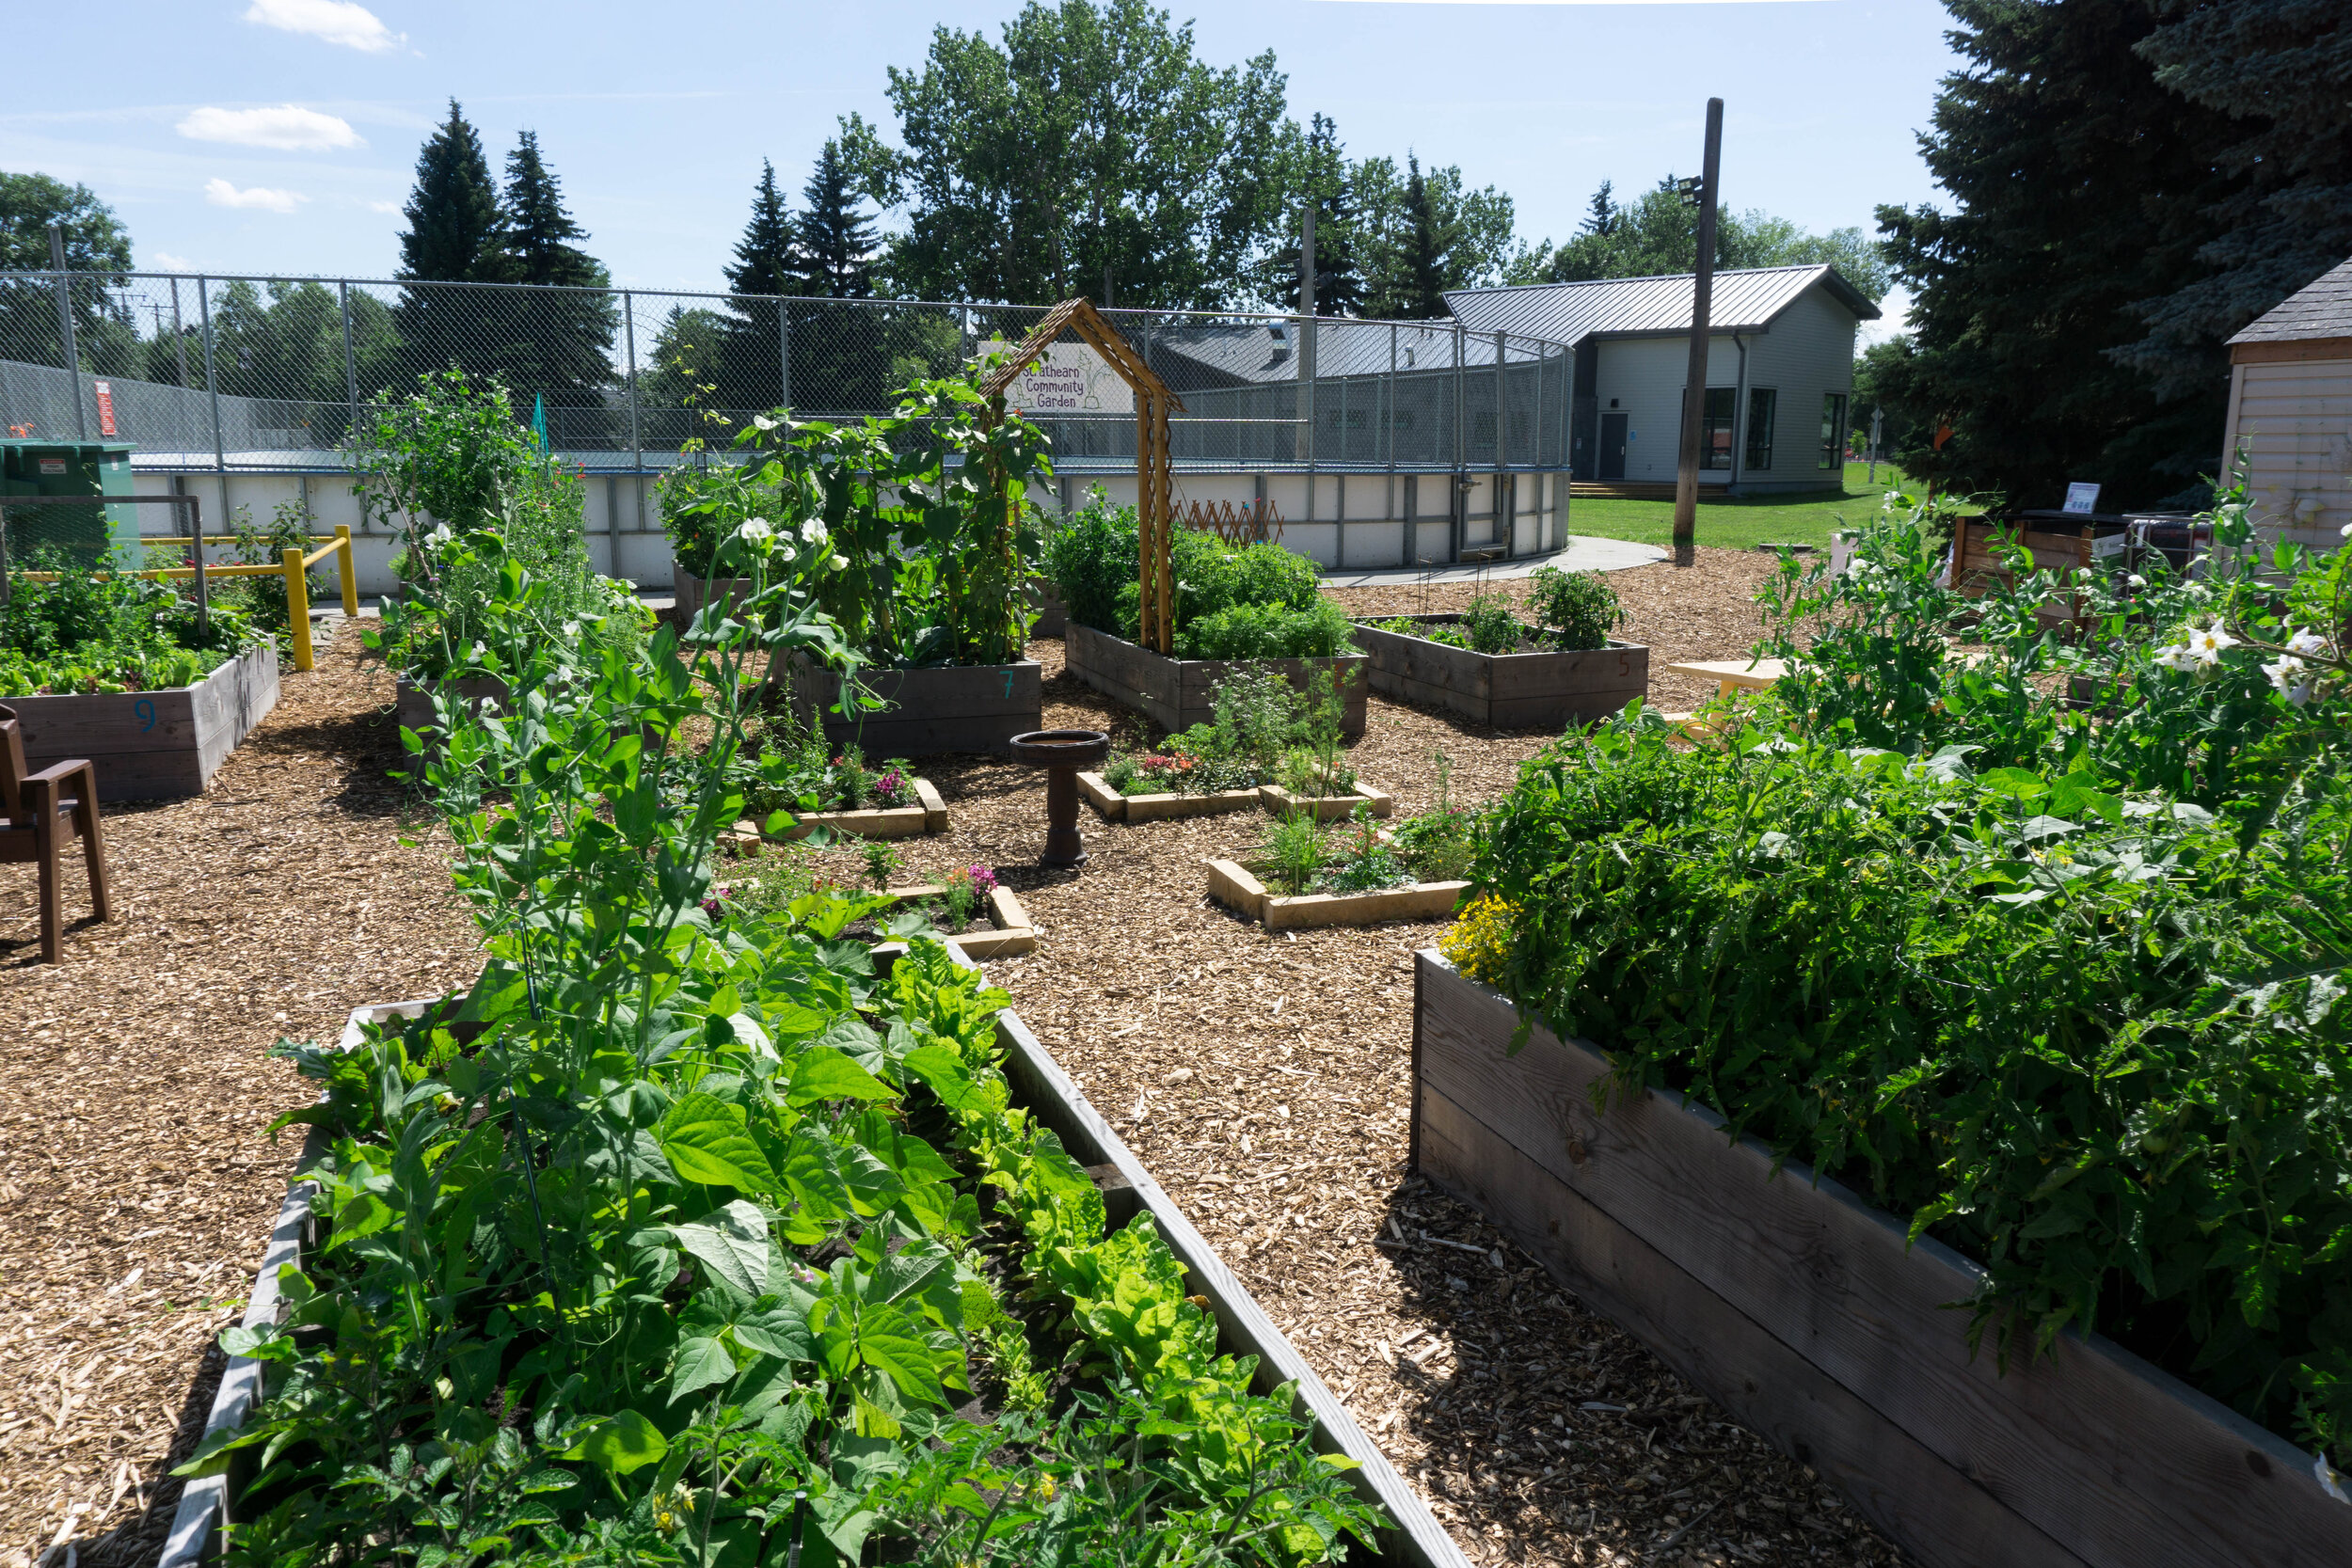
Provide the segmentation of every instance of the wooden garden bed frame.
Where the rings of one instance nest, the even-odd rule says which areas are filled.
[[[1123,796],[1098,772],[1081,771],[1076,776],[1081,795],[1104,821],[1137,822],[1199,816],[1258,809],[1262,802],[1259,787],[1195,794],[1165,792],[1137,796]]]
[[[929,780],[916,777],[910,779],[918,800],[913,806],[799,814],[788,832],[772,837],[762,832],[760,824],[747,818],[738,820],[732,832],[721,834],[721,842],[742,853],[756,854],[765,842],[797,842],[822,828],[834,833],[870,839],[897,839],[946,832],[948,825],[948,811],[943,799]]]
[[[930,755],[948,752],[1004,753],[1013,736],[1043,728],[1041,665],[1027,658],[1007,665],[872,670],[860,676],[861,685],[886,704],[882,708],[845,717],[827,711],[839,702],[840,676],[795,654],[789,665],[789,705],[798,722],[810,729],[819,724],[829,744],[857,743],[869,758]]]
[[[1386,819],[1391,816],[1395,800],[1391,795],[1359,780],[1349,793],[1311,797],[1298,795],[1279,784],[1261,785],[1260,796],[1266,810],[1278,816],[1311,811],[1315,822],[1324,823],[1350,818],[1359,805],[1368,806],[1371,816]]]
[[[1841,1489],[1864,1513],[1929,1568],[2285,1568],[2344,1563],[2352,1550],[2352,1507],[2328,1493],[2314,1458],[2105,1338],[2062,1334],[2050,1355],[2000,1368],[1991,1347],[1970,1354],[1965,1309],[1982,1271],[1931,1237],[1906,1246],[1902,1222],[1750,1139],[1727,1139],[1721,1117],[1672,1091],[1655,1090],[1597,1109],[1594,1097],[1611,1069],[1597,1050],[1537,1027],[1516,1057],[1506,1050],[1519,1021],[1510,1001],[1426,949],[1416,956],[1412,1166],[1486,1215],[1586,1303],[1625,1327],[1731,1415]]]
[[[1358,622],[1355,638],[1368,657],[1371,689],[1395,700],[1441,710],[1486,727],[1556,727],[1609,717],[1648,691],[1650,652],[1646,646],[1612,641],[1602,649],[1575,651],[1544,650],[1493,656]],[[1390,617],[1432,626],[1458,624],[1461,616],[1450,613]]]
[[[161,800],[200,796],[225,759],[277,705],[281,690],[277,649],[266,643],[219,664],[206,677],[188,686],[139,692],[10,696],[0,701],[17,713],[28,767],[37,770],[61,761],[86,758],[95,765],[101,801]]]
[[[1357,1462],[1346,1477],[1356,1491],[1393,1520],[1366,1560],[1373,1568],[1472,1568],[1468,1559],[1306,1361],[1014,1011],[999,1013],[995,1026],[1014,1104],[1027,1109],[1095,1179],[1114,1227],[1146,1217],[1154,1225],[1217,1323],[1219,1351],[1254,1359],[1253,1389],[1263,1394],[1288,1383],[1295,1414],[1309,1424],[1315,1450],[1343,1455]],[[299,1264],[311,1227],[311,1183],[300,1176],[327,1151],[324,1134],[311,1129],[270,1238],[242,1323],[250,1329],[278,1321],[282,1313],[280,1267]],[[186,1482],[158,1568],[196,1568],[217,1553],[232,1478],[217,1475]],[[205,1423],[206,1434],[240,1424],[261,1394],[262,1364],[240,1355],[230,1359]],[[355,1008],[341,1037],[344,1050],[358,1045],[363,1022],[419,1016],[435,1003],[417,1001]]]
[[[1088,686],[1146,715],[1167,731],[1177,732],[1214,719],[1213,688],[1230,673],[1246,669],[1271,670],[1304,693],[1310,671],[1324,665],[1336,669],[1345,703],[1343,733],[1359,736],[1365,729],[1368,658],[1362,654],[1344,654],[1327,658],[1243,660],[1183,660],[1073,622],[1064,630],[1067,671]]]
[[[1274,895],[1247,868],[1231,859],[1206,859],[1209,897],[1263,923],[1269,930],[1335,926],[1366,926],[1391,921],[1423,921],[1450,917],[1470,884],[1466,881],[1414,882],[1401,887],[1364,892],[1291,895]]]
[[[1029,914],[1012,892],[1000,884],[985,895],[984,905],[994,930],[973,929],[960,934],[941,933],[941,940],[975,960],[1023,955],[1035,950],[1039,934]],[[915,905],[933,899],[944,899],[947,890],[945,884],[929,883],[887,889],[888,895],[901,906]]]

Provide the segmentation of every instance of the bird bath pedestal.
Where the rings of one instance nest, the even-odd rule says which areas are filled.
[[[1110,743],[1107,733],[1083,730],[1044,730],[1018,735],[1008,745],[1013,760],[1047,768],[1047,837],[1040,863],[1056,867],[1083,865],[1088,859],[1077,825],[1077,771],[1096,768],[1107,757]]]

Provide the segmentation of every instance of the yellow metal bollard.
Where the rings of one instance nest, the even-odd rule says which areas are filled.
[[[336,525],[336,535],[340,555],[340,580],[343,613],[348,618],[356,618],[359,612],[356,582],[356,570],[350,525]]]
[[[313,666],[313,652],[310,632],[305,552],[300,547],[289,547],[283,553],[283,573],[296,672],[310,672]]]

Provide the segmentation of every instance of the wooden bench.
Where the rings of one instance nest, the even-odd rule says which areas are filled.
[[[97,806],[98,791],[94,764],[86,759],[69,759],[36,771],[28,769],[15,710],[0,705],[0,863],[34,862],[38,866],[41,945],[44,961],[60,962],[63,955],[63,900],[60,869],[62,838],[80,836],[98,920],[112,920],[112,909]],[[67,785],[79,781],[73,794],[63,793]]]

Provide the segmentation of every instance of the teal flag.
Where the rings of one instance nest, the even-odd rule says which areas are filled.
[[[534,394],[534,412],[532,423],[532,432],[537,445],[542,451],[548,450],[548,440],[543,394]]]

